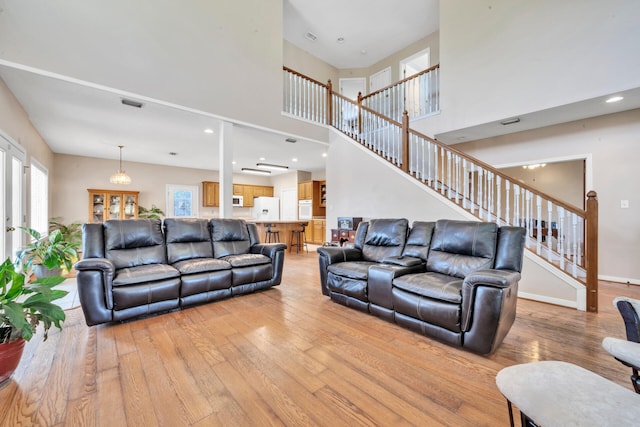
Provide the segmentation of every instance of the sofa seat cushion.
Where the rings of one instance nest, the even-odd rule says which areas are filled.
[[[166,302],[159,305],[158,309],[167,310],[178,307],[181,283],[180,277],[177,277],[159,281],[138,283],[127,286],[119,286],[113,288],[113,307],[115,311],[128,309],[137,307],[144,312],[139,314],[148,314],[157,310],[149,310],[149,308],[156,303]]]
[[[165,264],[151,264],[125,268],[116,271],[113,281],[113,287],[130,285],[147,282],[151,282],[179,277],[180,273],[176,268]]]
[[[446,338],[448,342],[450,337],[445,334],[441,337],[436,331],[433,325],[443,328],[455,333],[461,332],[461,304],[453,303],[444,300],[432,298],[425,296],[396,287],[392,287],[392,300],[394,308],[396,312],[396,320],[399,324],[403,314],[413,319],[420,320],[415,325],[420,324],[420,330],[424,333],[428,331],[435,334],[434,336],[438,338]],[[406,318],[403,324],[407,324]]]
[[[173,265],[180,273],[185,275],[231,269],[231,264],[228,262],[223,260],[211,258],[196,258],[180,261],[173,264]]]
[[[369,267],[379,264],[377,262],[363,261],[352,261],[350,262],[344,262],[333,264],[328,266],[328,271],[334,275],[346,277],[358,280],[367,280]]]
[[[271,264],[271,259],[264,255],[260,254],[256,254],[246,253],[247,254],[231,255],[226,256],[220,259],[227,262],[234,268],[254,266],[266,264]]]
[[[461,304],[462,300],[461,292],[463,280],[455,277],[433,272],[428,272],[424,273],[410,274],[393,279],[393,287],[425,297],[457,304]]]

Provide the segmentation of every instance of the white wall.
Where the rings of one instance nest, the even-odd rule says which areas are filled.
[[[484,0],[480,1],[442,1],[440,7],[441,116],[432,123],[439,128],[431,130],[430,135],[467,127],[597,97],[640,86],[640,55],[636,54],[640,41],[640,2],[624,0],[603,1],[599,0]]]
[[[50,177],[54,174],[54,154],[44,140],[33,126],[27,114],[8,88],[4,82],[0,78],[0,130],[7,135],[24,149],[27,155],[25,165],[29,165],[32,159],[34,159],[47,169]],[[29,227],[30,197],[30,174],[26,173],[26,212],[27,224]],[[49,196],[49,206],[51,210],[53,196],[50,191]]]

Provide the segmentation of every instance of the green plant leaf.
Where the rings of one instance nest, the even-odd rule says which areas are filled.
[[[4,315],[8,320],[12,327],[16,329],[21,330],[25,328],[31,328],[29,323],[22,304],[14,302],[6,302],[8,303],[3,303],[0,307],[4,313]]]

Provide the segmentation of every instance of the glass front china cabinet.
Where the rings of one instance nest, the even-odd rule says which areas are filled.
[[[133,219],[138,217],[138,198],[139,192],[135,191],[120,191],[110,190],[88,189],[89,195],[89,222],[94,223],[100,223],[110,219]]]

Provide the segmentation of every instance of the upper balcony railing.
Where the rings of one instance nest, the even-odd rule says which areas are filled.
[[[587,194],[586,209],[580,209],[539,191],[508,176],[496,169],[458,150],[410,129],[408,112],[403,112],[399,121],[363,104],[363,96],[357,103],[333,91],[331,82],[323,84],[284,67],[284,111],[294,116],[334,127],[423,183],[430,188],[482,220],[495,222],[502,226],[521,226],[527,229],[527,248],[587,286],[586,310],[597,311],[597,276],[598,205],[596,193],[592,191]],[[391,99],[395,90],[386,88],[371,95],[388,93]],[[388,113],[395,116],[395,107],[390,107]],[[432,66],[431,72],[439,69]]]
[[[386,87],[360,98],[361,105],[365,106],[399,122],[402,118],[402,113],[406,110],[410,119],[421,118],[439,112],[439,64],[415,74]]]

